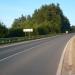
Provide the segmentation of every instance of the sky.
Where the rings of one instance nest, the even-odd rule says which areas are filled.
[[[24,16],[28,15],[32,15],[34,12],[34,10],[40,8],[42,5],[54,3],[56,4],[59,3],[60,4],[60,8],[61,8],[64,14],[69,20],[71,24],[71,25],[75,25],[75,0],[0,0],[0,21],[4,23],[6,26],[7,27],[11,27],[12,23],[13,23],[14,19],[20,17],[23,13]]]

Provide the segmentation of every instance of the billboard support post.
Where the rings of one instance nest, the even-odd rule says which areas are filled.
[[[25,32],[25,38],[26,36],[26,32],[28,32],[29,34],[29,38],[30,40],[30,32],[33,32],[33,29],[23,29],[23,32]]]

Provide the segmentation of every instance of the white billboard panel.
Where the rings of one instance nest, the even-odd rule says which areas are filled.
[[[23,29],[23,32],[33,32],[33,29]]]

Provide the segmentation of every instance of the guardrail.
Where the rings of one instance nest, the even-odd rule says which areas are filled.
[[[17,37],[13,38],[0,38],[0,44],[5,44],[17,42],[23,41],[27,38],[21,37]]]
[[[8,44],[18,42],[30,40],[38,39],[46,37],[48,37],[56,35],[57,34],[51,34],[47,35],[40,35],[28,37],[29,36],[23,37],[19,37],[7,38],[0,38],[0,45],[4,44]]]

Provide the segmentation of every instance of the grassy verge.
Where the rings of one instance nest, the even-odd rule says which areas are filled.
[[[0,45],[10,44],[20,42],[25,41],[38,39],[42,38],[49,37],[57,35],[60,35],[58,34],[50,34],[46,35],[40,35],[28,37],[29,36],[24,37],[20,37],[8,38],[0,38]]]

